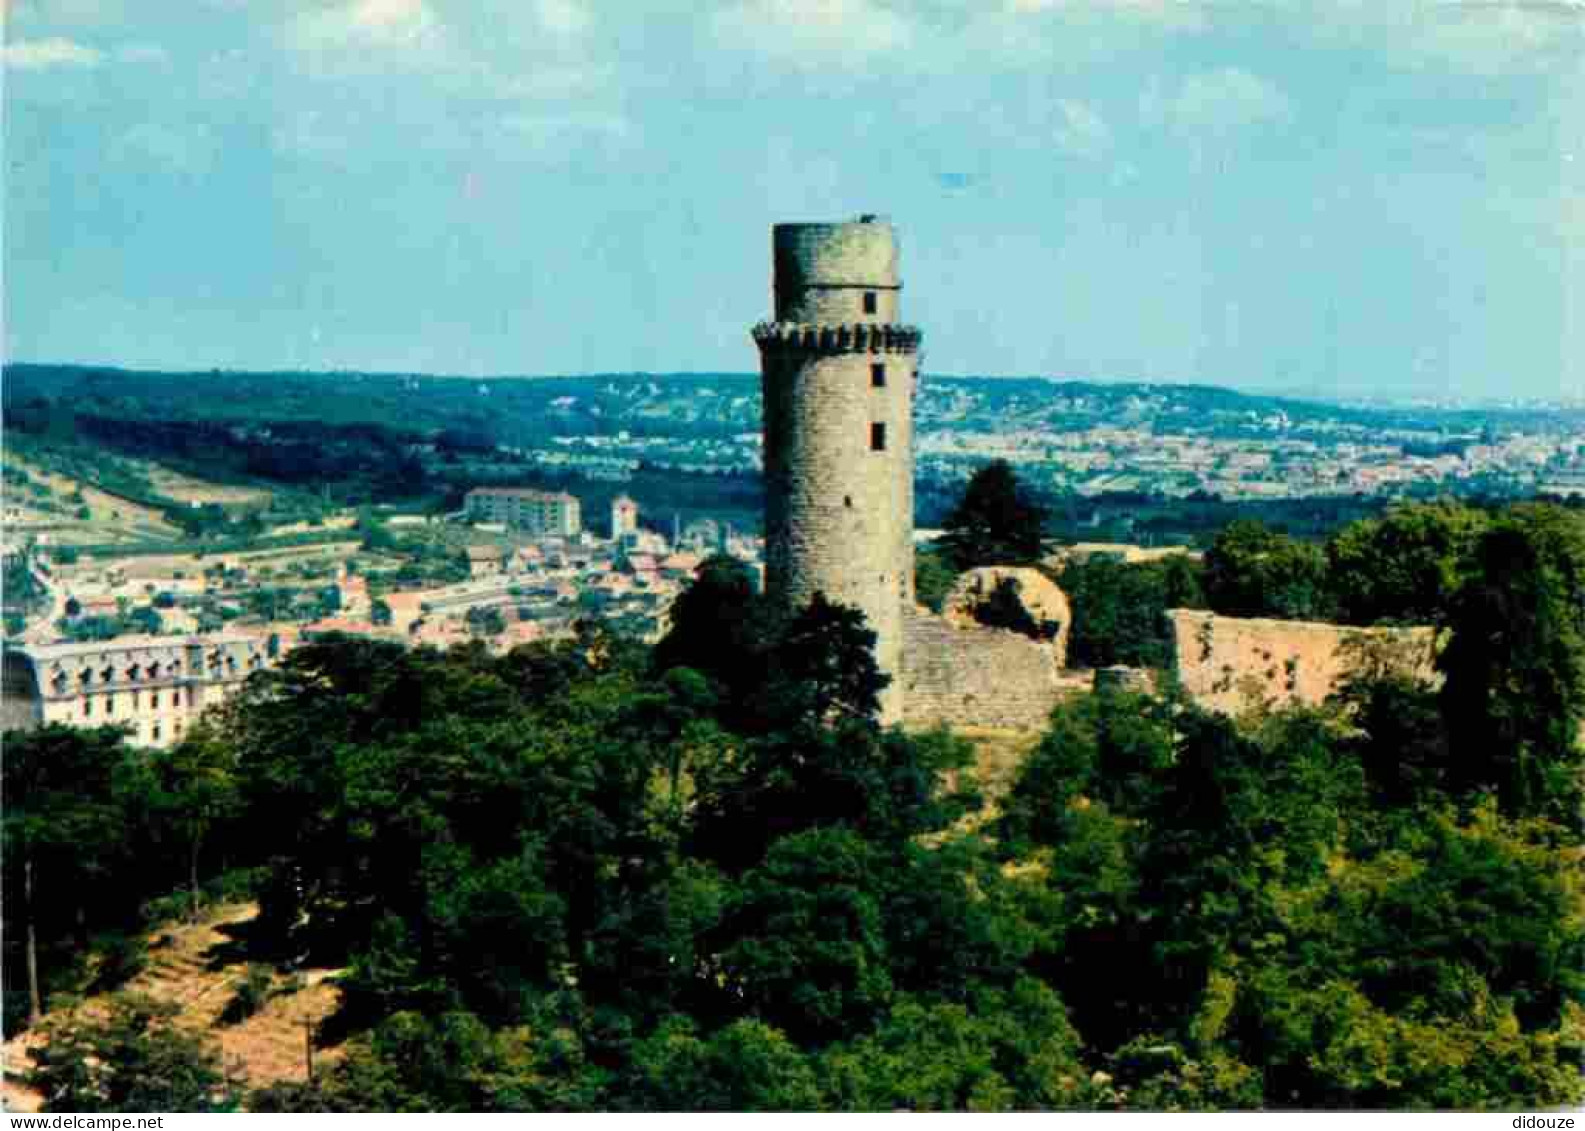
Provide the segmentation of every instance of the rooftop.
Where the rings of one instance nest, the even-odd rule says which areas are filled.
[[[140,650],[254,644],[259,643],[256,637],[233,634],[215,634],[174,636],[143,635],[123,636],[101,641],[65,642],[38,645],[30,644],[6,644],[7,650],[25,654],[36,661],[47,661],[89,655]]]
[[[490,496],[524,498],[542,501],[567,502],[577,502],[575,497],[565,492],[550,492],[529,488],[501,487],[480,487],[467,491],[467,497],[482,496]]]

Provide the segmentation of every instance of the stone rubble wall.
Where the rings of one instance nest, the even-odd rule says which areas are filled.
[[[1359,628],[1321,623],[1226,617],[1201,610],[1169,610],[1175,653],[1175,672],[1182,689],[1201,707],[1233,714],[1264,701],[1274,706],[1322,704],[1338,687],[1362,646],[1389,655],[1396,665],[1429,682],[1435,679],[1433,663],[1434,631],[1427,627],[1391,628]]]
[[[903,724],[910,729],[924,729],[938,725],[1011,730],[1043,730],[1052,709],[1062,698],[1089,688],[1089,673],[1076,680],[1062,671],[1052,646],[1006,630],[958,625],[921,611],[905,618],[902,663]]]
[[[1023,567],[989,566],[964,571],[943,600],[943,617],[958,627],[981,628],[975,618],[976,608],[989,598],[1003,581],[1013,581],[1021,604],[1037,622],[1055,623],[1059,628],[1049,644],[1058,668],[1065,666],[1073,616],[1069,599],[1057,585],[1037,569]]]

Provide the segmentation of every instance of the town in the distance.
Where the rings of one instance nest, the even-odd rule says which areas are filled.
[[[759,382],[745,373],[472,379],[417,375],[168,373],[22,364],[5,368],[4,512],[6,727],[50,721],[130,724],[134,741],[162,746],[178,739],[197,713],[301,641],[339,632],[444,647],[476,640],[493,650],[570,637],[580,622],[600,621],[652,643],[665,633],[670,605],[707,557],[724,552],[764,575]],[[1407,499],[1570,497],[1585,491],[1585,407],[1567,405],[1338,403],[1247,394],[1209,386],[924,376],[916,393],[916,542],[924,553],[974,470],[1004,459],[1045,508],[1051,561],[1199,552],[1233,516],[1250,516],[1312,538]]]

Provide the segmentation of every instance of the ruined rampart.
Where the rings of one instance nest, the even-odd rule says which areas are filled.
[[[1023,730],[1041,730],[1057,701],[1074,689],[1073,680],[1065,680],[1052,645],[1006,630],[957,625],[938,617],[917,613],[906,618],[902,669],[904,724],[914,730],[942,724],[958,727]]]
[[[978,610],[1004,582],[1012,585],[1015,594],[1034,624],[1049,635],[1047,642],[1057,669],[1065,666],[1072,621],[1071,603],[1062,590],[1039,570],[1019,567],[991,566],[967,570],[961,575],[943,600],[942,618],[959,627],[976,628]]]
[[[1364,629],[1321,623],[1226,617],[1200,610],[1169,610],[1175,653],[1175,671],[1179,683],[1196,704],[1232,714],[1258,703],[1318,705],[1333,693],[1364,647],[1369,649],[1381,663],[1383,659],[1428,681],[1433,679],[1433,629],[1421,627]]]

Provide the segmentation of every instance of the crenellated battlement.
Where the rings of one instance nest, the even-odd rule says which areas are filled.
[[[752,335],[762,352],[792,351],[811,353],[903,353],[916,351],[922,339],[922,332],[916,327],[902,324],[880,323],[818,324],[779,322],[761,322],[753,327]]]

